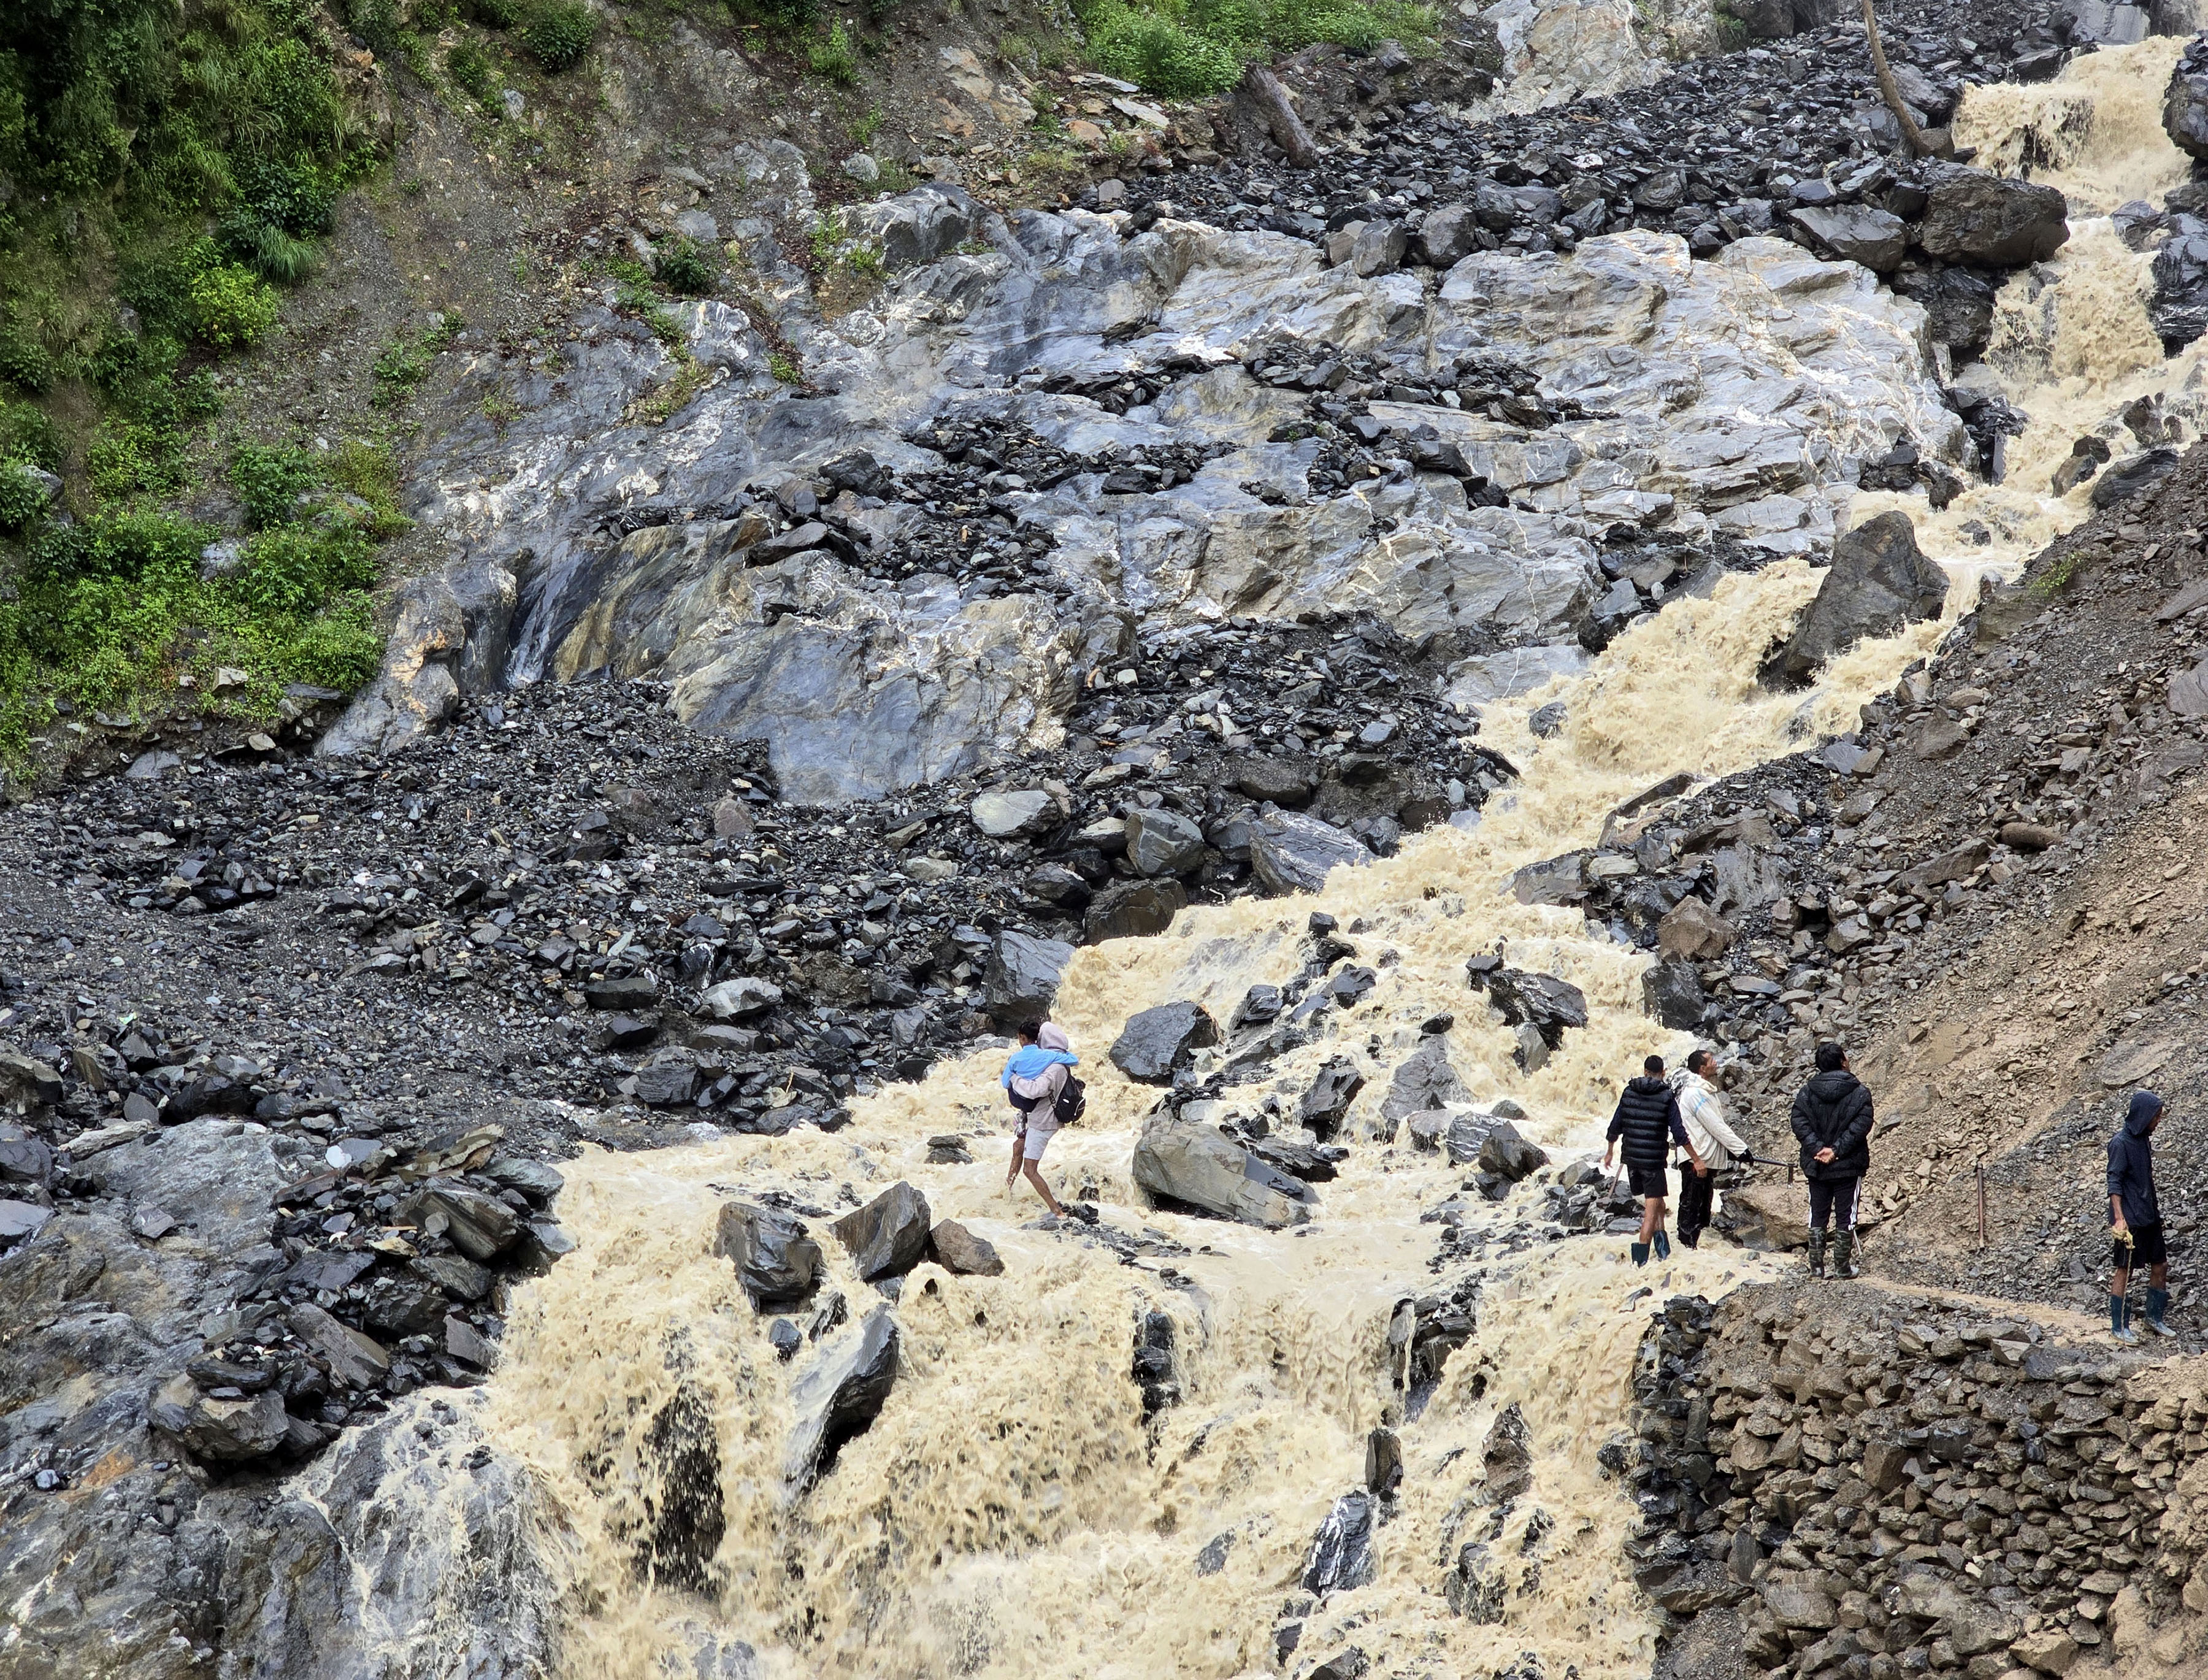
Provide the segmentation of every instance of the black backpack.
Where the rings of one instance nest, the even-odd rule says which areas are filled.
[[[1085,1114],[1086,1104],[1084,1083],[1070,1073],[1054,1101],[1054,1118],[1058,1125],[1063,1126],[1078,1123]]]

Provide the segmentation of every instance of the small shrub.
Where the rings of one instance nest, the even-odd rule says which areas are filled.
[[[448,51],[446,60],[447,71],[455,85],[471,97],[484,114],[495,119],[503,116],[503,109],[488,58],[474,42],[463,40]]]
[[[731,0],[735,9],[777,30],[794,33],[809,28],[818,15],[818,0]]]
[[[853,124],[851,132],[858,150],[864,152],[869,150],[885,120],[881,108],[878,105],[870,108],[867,113]]]
[[[1096,63],[1105,71],[1165,98],[1197,98],[1224,90],[1239,80],[1242,65],[1231,48],[1165,18],[1110,4],[1092,14],[1091,42]]]
[[[260,530],[297,521],[303,515],[299,497],[316,488],[321,477],[315,462],[305,450],[294,447],[266,447],[241,441],[233,451],[230,477],[252,529]]]
[[[363,525],[368,535],[380,541],[397,535],[411,527],[411,522],[399,508],[398,496],[400,474],[389,447],[348,439],[327,457],[327,474],[330,483],[366,502],[369,513]]]
[[[521,8],[517,0],[470,0],[468,9],[471,16],[480,24],[494,29],[511,28],[521,20]]]
[[[855,80],[857,67],[855,48],[841,20],[833,24],[827,36],[813,39],[807,49],[808,66],[813,75],[840,86],[848,86]]]
[[[29,394],[41,394],[51,387],[55,374],[51,357],[35,338],[18,328],[0,329],[0,376]]]
[[[195,574],[199,552],[213,537],[209,530],[169,514],[158,513],[114,515],[82,524],[49,526],[31,545],[27,572],[34,581],[68,581],[89,579],[136,582],[158,575]]]
[[[412,19],[417,28],[428,32],[436,32],[457,23],[461,16],[456,0],[413,0]]]
[[[103,497],[117,500],[176,493],[185,488],[182,436],[172,425],[111,420],[101,426],[87,453],[87,475],[94,490]]]
[[[17,534],[27,527],[43,512],[47,501],[45,489],[25,466],[13,463],[0,464],[0,531]]]
[[[245,213],[237,213],[225,219],[220,230],[223,247],[229,255],[268,279],[284,285],[296,285],[310,276],[319,265],[320,254],[314,243]]]
[[[594,37],[597,19],[579,0],[549,0],[529,15],[520,29],[524,45],[533,57],[549,72],[558,73],[573,68],[587,54]]]
[[[801,383],[802,375],[792,357],[778,351],[771,353],[768,364],[770,373],[774,379],[783,384],[794,386]]]
[[[29,403],[0,405],[0,460],[17,461],[58,472],[65,458],[60,430],[49,414]]]
[[[372,550],[364,538],[349,529],[316,530],[297,525],[273,527],[259,534],[247,545],[242,567],[231,580],[237,597],[254,612],[297,616],[310,613],[338,592],[370,588],[375,580]]]
[[[379,59],[396,56],[405,32],[405,18],[399,0],[346,0],[344,9],[346,26]]]
[[[189,282],[189,295],[191,326],[194,335],[216,349],[242,349],[257,343],[277,322],[279,304],[273,289],[248,269],[234,263],[217,261],[201,269]]]
[[[686,237],[655,251],[655,272],[661,283],[677,293],[693,296],[708,294],[713,290],[719,276],[717,267],[710,252]]]

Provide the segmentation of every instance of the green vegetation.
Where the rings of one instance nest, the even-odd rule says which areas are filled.
[[[446,311],[431,325],[417,333],[402,334],[390,342],[371,366],[378,387],[375,401],[381,406],[392,407],[404,401],[426,376],[435,355],[450,345],[465,322],[456,311]]]
[[[777,351],[769,355],[769,370],[771,376],[780,383],[795,386],[802,382],[802,375],[792,356]]]
[[[1091,0],[1077,9],[1097,67],[1164,98],[1196,98],[1221,91],[1239,79],[1244,61],[1285,53],[1320,41],[1366,49],[1391,38],[1416,52],[1431,42],[1435,29],[1435,9],[1407,0],[1150,0],[1138,6],[1123,0]]]
[[[481,113],[494,122],[503,118],[504,111],[499,89],[488,57],[476,41],[463,39],[447,51],[446,70],[453,84],[471,99]]]
[[[557,73],[571,69],[586,55],[595,35],[596,20],[592,13],[578,0],[544,0],[526,12],[520,25],[521,38],[528,51],[548,72]]]
[[[857,67],[856,50],[849,33],[840,20],[833,23],[826,35],[814,38],[807,46],[807,63],[812,74],[840,86],[848,86],[855,80]]]
[[[720,271],[711,250],[684,237],[654,251],[654,271],[661,284],[677,294],[697,296],[710,294],[716,287]]]

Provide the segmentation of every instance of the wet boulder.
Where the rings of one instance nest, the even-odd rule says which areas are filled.
[[[2164,98],[2163,124],[2172,143],[2197,159],[2208,160],[2208,35],[2189,42],[2174,69]]]
[[[1018,1022],[1047,1017],[1066,966],[1072,959],[1073,947],[1065,942],[1044,939],[1008,929],[995,939],[983,976],[983,999],[991,1014],[1001,1021]]]
[[[714,1252],[733,1262],[740,1283],[757,1310],[762,1313],[800,1306],[810,1300],[822,1274],[823,1255],[801,1221],[778,1212],[740,1203],[724,1203],[717,1217]]]
[[[1328,1059],[1299,1102],[1298,1119],[1323,1142],[1335,1136],[1350,1107],[1366,1083],[1364,1075],[1348,1058],[1337,1055]]]
[[[1479,223],[1471,207],[1461,202],[1443,205],[1427,213],[1419,232],[1409,243],[1412,260],[1436,268],[1447,269],[1479,248]]]
[[[858,1324],[824,1343],[815,1360],[792,1385],[791,1398],[797,1419],[785,1449],[783,1473],[786,1491],[794,1497],[832,1468],[842,1447],[867,1429],[886,1403],[897,1375],[900,1332],[888,1306],[876,1307]]]
[[[1148,877],[1182,875],[1196,868],[1203,861],[1205,843],[1202,830],[1187,817],[1162,807],[1154,809],[1131,809],[1125,819],[1126,857],[1138,874]]]
[[[1184,1000],[1155,1006],[1133,1016],[1109,1051],[1110,1060],[1125,1077],[1141,1083],[1169,1084],[1175,1072],[1188,1065],[1195,1050],[1218,1043],[1216,1023],[1200,1005]]]
[[[519,1216],[506,1203],[453,1179],[432,1179],[399,1202],[393,1215],[399,1223],[415,1225],[429,1235],[445,1235],[463,1252],[478,1262],[487,1262],[512,1246],[522,1233]]]
[[[1169,1112],[1161,1112],[1146,1121],[1133,1153],[1132,1172],[1136,1183],[1154,1197],[1178,1207],[1275,1229],[1307,1221],[1318,1197],[1307,1184],[1267,1164],[1245,1146],[1210,1123],[1184,1119]]]
[[[1683,1030],[1701,1025],[1708,1000],[1695,963],[1682,958],[1667,958],[1651,966],[1642,975],[1643,1006],[1664,1027]]]
[[[1533,1462],[1529,1433],[1518,1403],[1513,1402],[1496,1417],[1482,1448],[1486,1494],[1490,1502],[1498,1505],[1527,1491],[1532,1485]]]
[[[1540,1167],[1548,1164],[1550,1157],[1538,1146],[1525,1139],[1509,1121],[1497,1119],[1482,1143],[1476,1161],[1481,1170],[1514,1184],[1520,1182]]]
[[[281,1395],[273,1389],[219,1398],[203,1392],[189,1375],[179,1374],[163,1385],[151,1398],[147,1416],[155,1430],[176,1438],[191,1455],[204,1461],[235,1462],[264,1456],[285,1444],[290,1425]]]
[[[1381,1107],[1382,1119],[1392,1125],[1407,1117],[1467,1101],[1469,1095],[1449,1059],[1445,1035],[1437,1034],[1425,1036],[1416,1049],[1395,1069]]]
[[[930,1233],[929,1245],[933,1258],[945,1269],[957,1275],[1000,1276],[1005,1269],[1004,1262],[992,1244],[971,1232],[960,1221],[947,1220],[939,1222]]]
[[[2179,231],[2168,238],[2156,253],[2151,268],[2156,287],[2150,306],[2151,319],[2167,353],[2172,355],[2208,333],[2208,225],[2190,218],[2198,231]]]
[[[719,982],[705,990],[699,999],[705,1011],[718,1020],[741,1020],[761,1014],[783,1001],[782,989],[773,982],[753,976],[740,976]]]
[[[2067,201],[2059,190],[2042,184],[2002,177],[1960,165],[1927,165],[1930,189],[1925,211],[1916,230],[1917,243],[1927,255],[1940,261],[1989,267],[2014,267],[2047,260],[2067,241]]]
[[[908,1273],[927,1254],[933,1217],[924,1194],[909,1184],[900,1180],[868,1203],[838,1219],[829,1227],[853,1256],[861,1279],[870,1281]]]
[[[1275,893],[1318,891],[1333,868],[1366,863],[1372,856],[1368,848],[1353,834],[1306,813],[1282,811],[1259,819],[1251,825],[1251,863],[1258,879]]]
[[[1083,918],[1083,938],[1091,944],[1111,939],[1145,937],[1166,932],[1178,911],[1188,903],[1186,890],[1177,879],[1116,881],[1097,894],[1090,903]]]
[[[1319,1527],[1300,1580],[1304,1591],[1322,1594],[1352,1589],[1370,1583],[1377,1570],[1372,1548],[1376,1515],[1375,1501],[1366,1490],[1359,1488],[1340,1496]]]
[[[1791,219],[1819,246],[1839,260],[1857,262],[1876,273],[1888,273],[1899,267],[1908,249],[1908,225],[1890,213],[1864,204],[1806,207],[1793,212]]]
[[[1837,539],[1833,561],[1817,594],[1771,668],[1771,675],[1786,685],[1803,685],[1827,662],[1864,639],[1893,635],[1905,624],[1938,617],[1949,583],[1942,569],[1920,550],[1908,515],[1897,512],[1879,515]]]
[[[1529,1027],[1551,1052],[1557,1048],[1566,1029],[1583,1028],[1589,1023],[1585,998],[1580,988],[1548,974],[1498,967],[1484,970],[1475,968],[1471,970],[1472,983],[1485,991],[1491,1002],[1501,1011],[1506,1024]]]

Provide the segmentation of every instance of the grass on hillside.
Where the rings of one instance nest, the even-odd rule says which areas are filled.
[[[1423,50],[1435,36],[1435,8],[1410,0],[1088,0],[1076,9],[1096,68],[1164,98],[1197,98],[1223,91],[1238,81],[1245,61],[1273,57],[1323,41],[1365,50],[1392,38],[1413,51]]]

